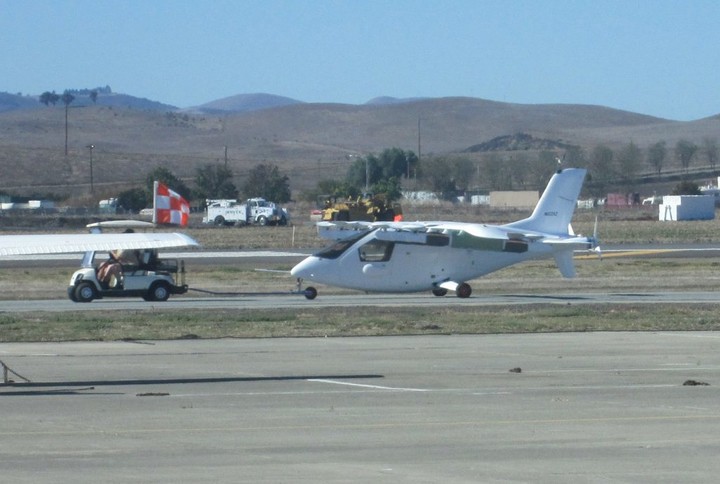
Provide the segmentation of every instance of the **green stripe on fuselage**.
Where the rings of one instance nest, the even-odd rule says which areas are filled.
[[[499,252],[503,251],[505,241],[501,239],[491,238],[486,238],[474,236],[463,231],[456,232],[453,232],[451,242],[451,247],[456,248],[461,248],[477,250],[497,251]]]

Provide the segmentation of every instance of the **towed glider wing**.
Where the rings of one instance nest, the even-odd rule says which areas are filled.
[[[131,250],[195,246],[199,243],[185,234],[177,233],[124,233],[116,234],[102,233],[100,234],[84,234],[12,235],[0,236],[0,256],[47,254],[78,253],[91,251]]]

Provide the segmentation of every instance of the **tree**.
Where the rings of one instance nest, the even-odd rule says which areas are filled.
[[[391,202],[399,199],[402,197],[401,184],[397,177],[392,177],[388,179],[381,180],[371,187],[371,191],[376,195],[383,194],[386,201]]]
[[[469,188],[474,175],[476,171],[476,169],[472,161],[466,158],[457,158],[450,161],[451,174],[457,189],[465,191]]]
[[[677,158],[680,162],[686,173],[688,172],[688,168],[697,151],[698,151],[698,146],[691,142],[687,140],[681,139],[676,144],[675,150],[675,154]]]
[[[187,200],[192,200],[192,192],[184,182],[173,174],[169,169],[160,166],[149,172],[146,178],[146,187],[147,193],[152,194],[154,186],[154,181],[158,181],[164,184]]]
[[[425,157],[423,179],[427,181],[430,186],[431,190],[437,194],[442,198],[446,198],[449,193],[454,193],[456,187],[451,172],[450,162],[445,157],[435,157],[429,158]]]
[[[708,163],[714,172],[718,158],[718,147],[717,140],[714,138],[707,137],[703,139],[703,150],[707,159]]]
[[[356,157],[355,161],[350,166],[347,172],[346,179],[350,184],[359,188],[363,191],[374,183],[382,178],[382,171],[379,159],[373,155],[369,155],[365,157]]]
[[[74,101],[75,97],[75,96],[68,91],[65,91],[61,97],[60,95],[60,99],[66,107],[66,108]]]
[[[137,212],[153,204],[152,198],[149,194],[148,191],[142,188],[135,188],[121,192],[117,197],[117,206],[133,212]]]
[[[609,147],[602,145],[597,145],[591,153],[588,163],[589,176],[588,183],[588,189],[594,197],[601,197],[605,196],[609,184],[615,178],[614,159],[614,152]]]
[[[577,146],[571,146],[566,149],[564,154],[561,159],[563,166],[568,167],[576,167],[581,168],[587,166],[587,161],[585,155],[585,153],[581,147]]]
[[[417,164],[418,160],[417,156],[411,151],[405,151],[399,148],[393,148],[385,149],[380,155],[378,160],[382,173],[382,178],[389,179],[393,177],[400,178],[407,178],[409,173],[413,172]]]
[[[357,157],[348,170],[347,179],[350,183],[358,187],[368,187],[377,183],[381,180],[387,180],[393,177],[400,179],[416,174],[418,169],[418,157],[411,151],[405,151],[399,148],[390,148],[384,150],[379,156],[371,155],[364,157]]]
[[[195,196],[200,200],[217,198],[234,199],[238,197],[238,190],[232,181],[233,175],[231,170],[226,166],[219,164],[207,164],[196,169],[195,187]]]
[[[482,178],[486,179],[487,181],[486,185],[493,190],[511,190],[513,185],[512,170],[510,166],[498,154],[492,154],[482,162]]]
[[[542,151],[539,155],[537,162],[530,166],[532,178],[531,181],[533,187],[541,190],[541,188],[547,185],[548,181],[552,176],[561,166],[558,156],[556,153],[549,151]]]
[[[638,174],[642,160],[642,153],[640,148],[632,141],[630,143],[622,148],[618,154],[617,159],[617,165],[620,178],[627,184],[631,184]]]
[[[92,90],[89,94],[89,96],[91,100],[94,104],[97,102],[98,93],[97,90]]]
[[[39,100],[41,103],[46,105],[47,107],[50,104],[56,105],[56,103],[60,100],[60,96],[55,93],[54,91],[52,92],[46,91],[41,94]]]
[[[687,180],[679,183],[674,187],[672,191],[672,195],[700,195],[702,194],[697,184]]]
[[[244,198],[262,197],[268,200],[280,203],[285,203],[291,200],[291,193],[289,185],[289,179],[286,175],[282,175],[278,167],[273,164],[259,164],[252,169],[243,187]]]
[[[665,160],[667,155],[667,150],[665,141],[659,141],[652,145],[648,148],[647,157],[648,162],[655,170],[658,175],[660,175]]]

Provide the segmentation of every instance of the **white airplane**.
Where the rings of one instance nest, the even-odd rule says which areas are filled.
[[[291,269],[291,274],[298,278],[298,286],[307,281],[372,292],[416,292],[429,290],[438,297],[453,291],[461,298],[470,297],[472,290],[468,281],[522,261],[553,256],[563,277],[574,278],[573,252],[578,249],[599,250],[595,236],[585,237],[573,234],[570,224],[586,172],[584,169],[569,168],[558,170],[553,176],[530,217],[507,225],[490,225],[478,223],[438,222],[396,222],[358,223],[326,222],[319,225],[319,231],[323,237],[337,239],[336,243],[305,259]],[[306,287],[305,296],[312,300],[317,294],[316,288]]]

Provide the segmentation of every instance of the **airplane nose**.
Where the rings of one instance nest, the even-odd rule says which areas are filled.
[[[314,259],[313,257],[308,257],[293,267],[290,272],[292,276],[303,278],[309,278],[313,277]]]

